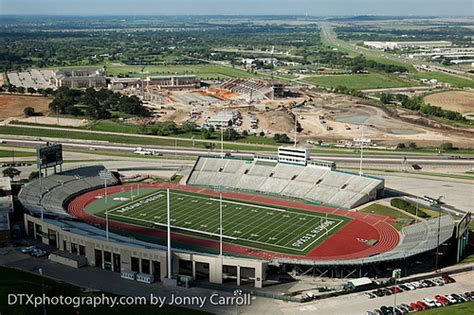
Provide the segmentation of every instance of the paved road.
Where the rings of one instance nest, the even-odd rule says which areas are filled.
[[[65,149],[88,150],[92,149],[101,151],[125,153],[132,153],[137,150],[137,145],[116,144],[98,141],[78,140],[58,139]],[[412,164],[417,163],[441,165],[464,165],[468,167],[474,166],[474,158],[468,155],[464,158],[460,159],[444,156],[407,153],[407,163]],[[218,155],[222,152],[219,149],[213,150],[194,148],[162,146],[142,146],[143,149],[150,149],[167,156],[189,156],[212,155]],[[389,154],[374,154],[372,150],[372,154],[364,156],[364,163],[401,164],[403,160],[403,156],[399,153],[391,155]],[[5,142],[10,145],[25,145],[29,146],[41,144],[44,144],[47,138],[39,140],[34,137],[16,136],[3,136]],[[337,162],[350,162],[357,163],[361,160],[358,155],[323,153],[319,153],[313,156],[320,159],[326,159]],[[238,152],[232,152],[232,156],[247,158],[252,158],[255,152],[247,151],[240,151]],[[269,147],[269,151],[273,151],[276,147]],[[91,150],[91,154],[95,153]]]

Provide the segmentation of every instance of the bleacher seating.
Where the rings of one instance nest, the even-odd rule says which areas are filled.
[[[58,216],[68,217],[69,215],[64,208],[64,203],[72,196],[91,190],[99,188],[104,186],[104,180],[99,177],[99,172],[106,169],[102,166],[90,166],[69,170],[46,177],[41,179],[41,184],[39,179],[33,181],[25,185],[21,190],[18,197],[23,206],[30,211],[37,213],[44,212],[42,213]],[[117,179],[114,177],[106,181],[108,185],[114,185],[118,183]]]
[[[212,187],[218,186],[224,188],[258,192],[272,194],[276,194],[313,201],[332,206],[349,209],[376,198],[378,190],[383,189],[384,183],[382,179],[375,178],[334,170],[324,167],[312,165],[307,166],[279,163],[273,161],[257,160],[246,160],[229,158],[199,157],[187,183],[193,185]]]
[[[221,88],[229,90],[232,92],[241,94],[244,98],[248,100],[252,100],[273,99],[273,95],[274,91],[272,85],[267,82],[268,81],[246,78],[238,78],[229,80],[221,84]]]

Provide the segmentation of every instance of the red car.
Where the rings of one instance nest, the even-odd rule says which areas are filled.
[[[424,303],[420,301],[417,301],[416,303],[422,310],[426,310],[430,308]]]
[[[436,294],[435,299],[445,306],[450,304],[450,302],[443,296],[437,295]]]
[[[440,277],[447,283],[454,283],[456,282],[453,278],[446,274],[444,274]]]
[[[404,291],[397,287],[390,287],[389,289],[394,293],[400,293]]]
[[[419,311],[423,310],[419,305],[415,303],[411,303],[410,305],[415,311]]]

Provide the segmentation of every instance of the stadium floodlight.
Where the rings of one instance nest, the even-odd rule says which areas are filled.
[[[105,204],[107,205],[107,180],[112,179],[112,174],[109,170],[105,169],[100,171],[99,172],[99,176],[104,179],[105,193],[104,192],[105,198]],[[107,206],[105,212],[106,230],[106,239],[109,240],[109,228],[108,211]]]
[[[170,190],[168,187],[167,192],[167,257],[167,271],[168,279],[172,278],[171,277],[172,270],[170,269],[172,268],[171,263],[171,243],[170,220],[171,222],[170,213]]]
[[[221,258],[223,254],[223,216],[222,193],[220,193],[220,254]]]

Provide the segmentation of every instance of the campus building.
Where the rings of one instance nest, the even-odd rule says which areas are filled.
[[[82,88],[100,88],[106,86],[106,70],[102,68],[98,69],[62,69],[54,72],[52,80],[55,87]]]

